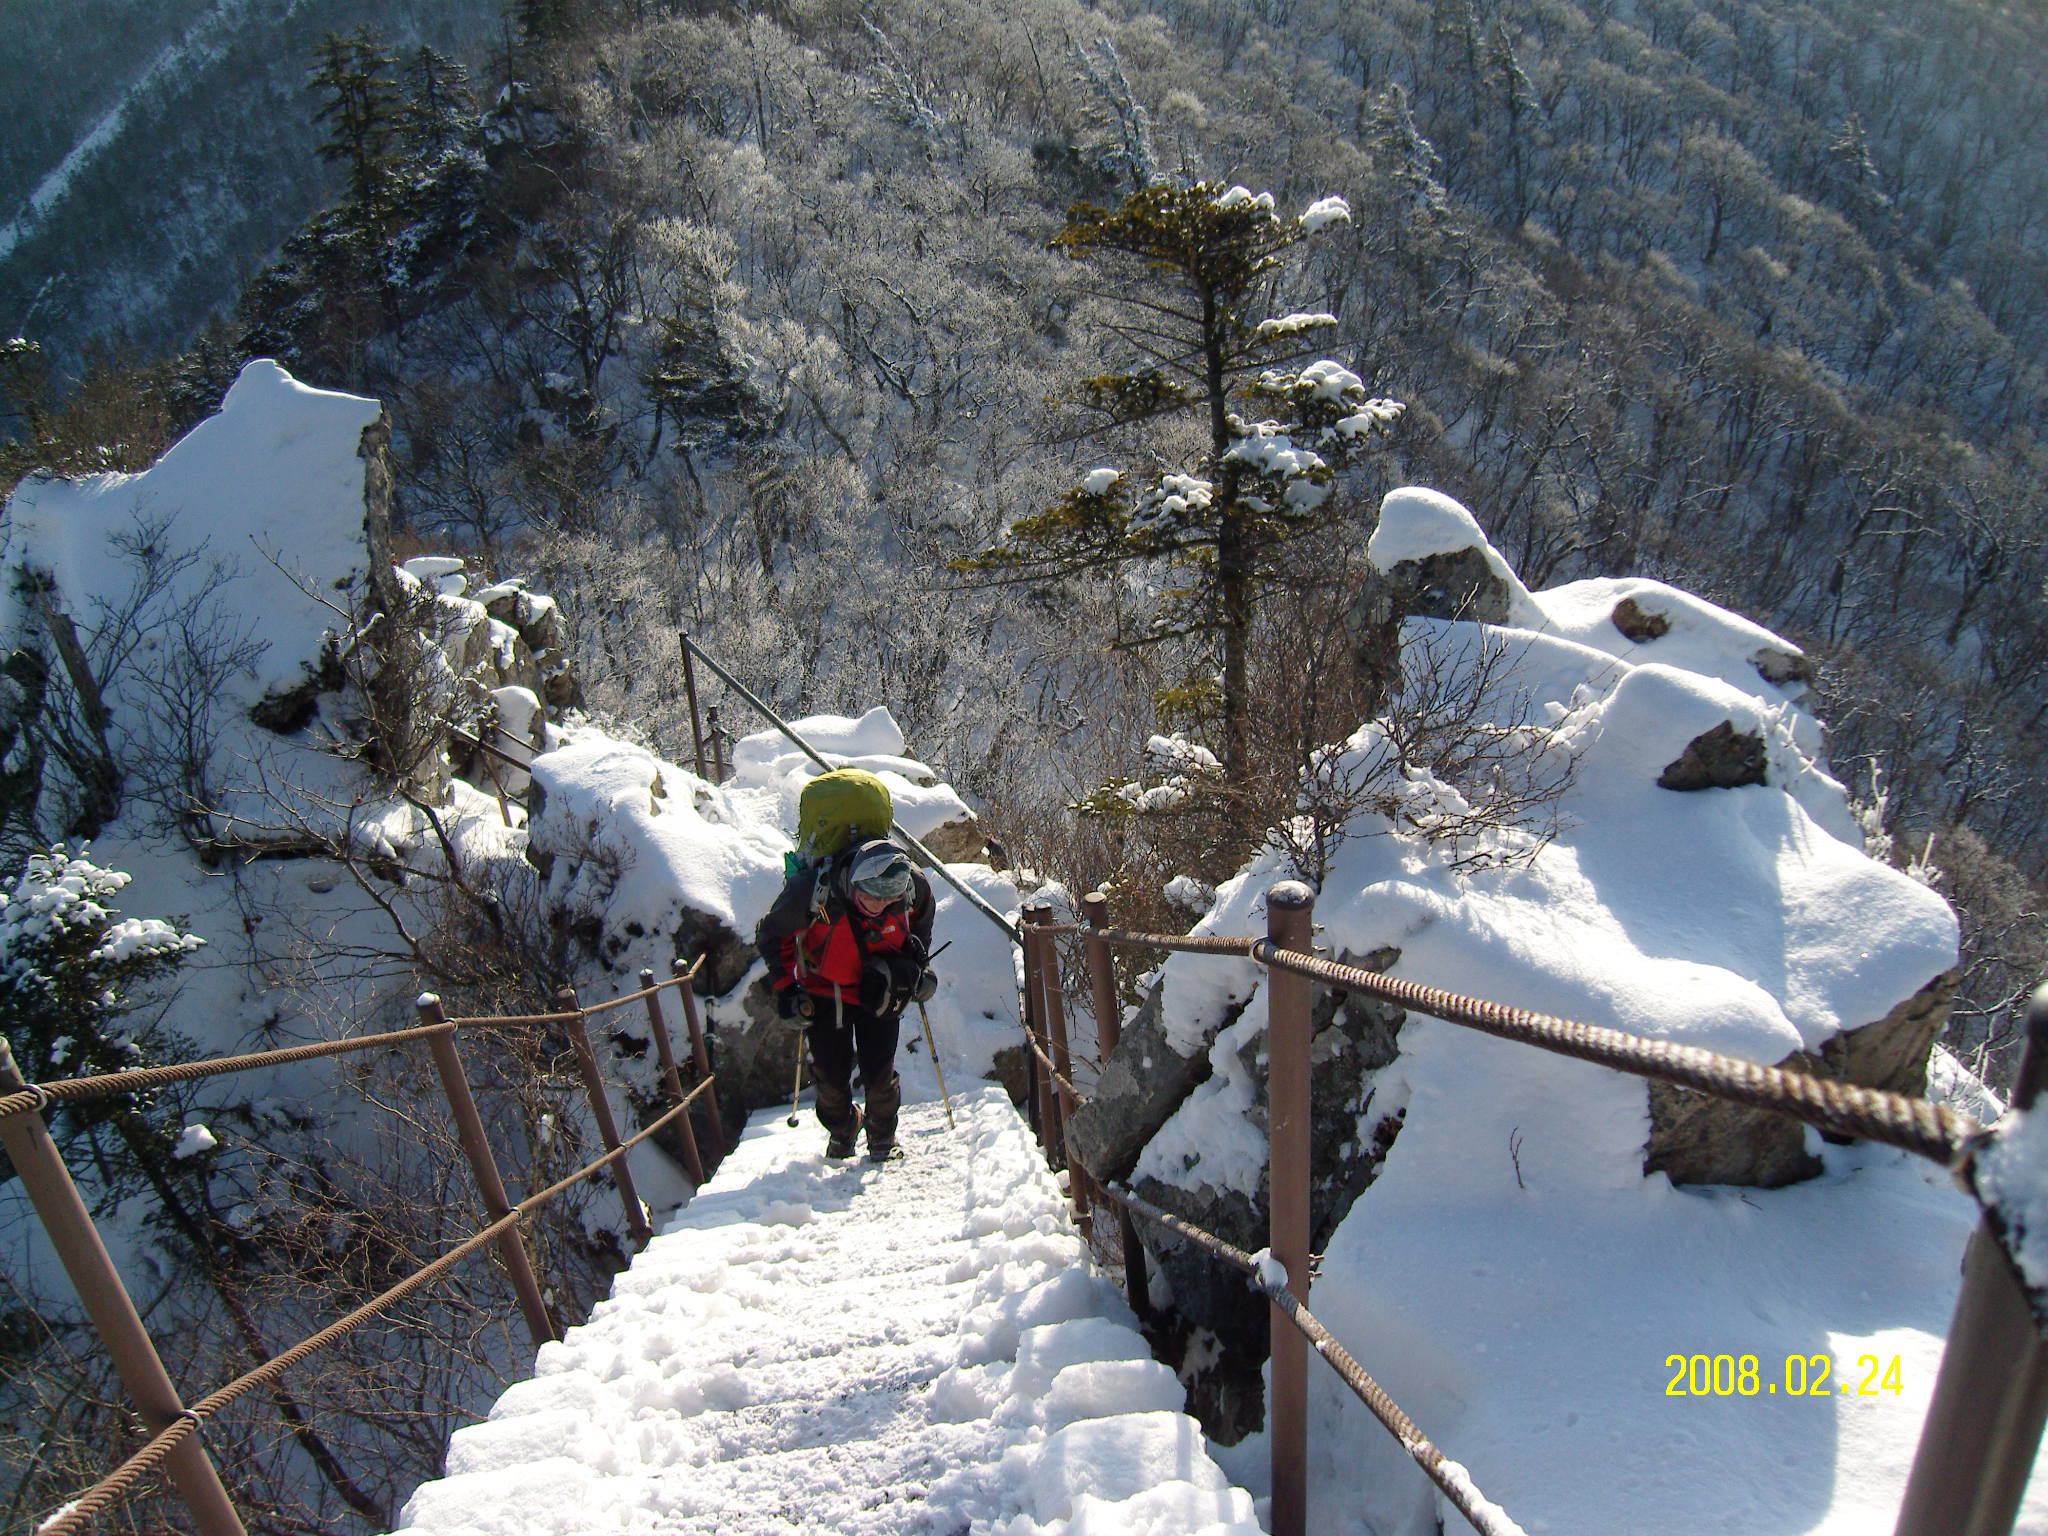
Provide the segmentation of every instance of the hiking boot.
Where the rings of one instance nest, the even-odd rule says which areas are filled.
[[[879,1161],[878,1151],[895,1147],[901,1099],[900,1077],[892,1072],[886,1080],[871,1087],[866,1094],[866,1114],[865,1121],[870,1155]]]
[[[877,1142],[870,1138],[867,1160],[871,1163],[883,1163],[903,1160],[905,1155],[902,1149],[895,1141]]]
[[[853,1156],[863,1123],[863,1117],[853,1102],[849,1089],[819,1080],[815,1085],[817,1118],[828,1132],[827,1158],[842,1159]]]
[[[851,1118],[849,1122],[830,1131],[825,1152],[827,1158],[837,1160],[847,1159],[854,1155],[864,1120],[858,1108],[850,1107]]]

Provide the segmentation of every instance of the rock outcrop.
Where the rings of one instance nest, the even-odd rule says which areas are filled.
[[[1652,1130],[1645,1148],[1644,1172],[1663,1172],[1675,1183],[1777,1188],[1818,1174],[1822,1165],[1807,1149],[1805,1125],[1787,1117],[1721,1100],[1662,1083],[1648,1083]],[[1935,978],[1883,1018],[1824,1041],[1818,1053],[1798,1052],[1777,1064],[1786,1068],[1863,1086],[1916,1095],[1924,1094],[1930,1048],[1945,1023],[1959,972],[1947,972]]]

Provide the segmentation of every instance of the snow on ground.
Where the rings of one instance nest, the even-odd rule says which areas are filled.
[[[1824,1148],[1825,1174],[1785,1190],[1679,1188],[1642,1168],[1649,1113],[1642,1081],[1412,1015],[1358,1108],[1362,1141],[1384,1115],[1406,1108],[1387,1162],[1330,1239],[1311,1306],[1425,1430],[1531,1533],[1614,1536],[1651,1530],[1847,1536],[1889,1528],[1927,1407],[1975,1206],[1938,1169],[1880,1147]],[[1317,899],[1318,945],[1338,956],[1398,948],[1395,976],[1768,1063],[1876,1019],[1956,961],[1956,921],[1934,892],[1866,856],[1795,688],[1770,683],[1753,658],[1797,649],[1747,621],[1657,583],[1586,583],[1534,595],[1513,584],[1510,627],[1411,621],[1406,641],[1457,667],[1490,645],[1513,664],[1513,706],[1554,727],[1577,761],[1557,838],[1525,867],[1460,873],[1441,846],[1365,811],[1354,822]],[[1147,1148],[1137,1172],[1187,1186],[1258,1190],[1267,1148],[1247,1059],[1267,1023],[1259,973],[1248,962],[1175,955],[1163,971],[1183,1050],[1234,1000],[1252,1000],[1209,1050],[1214,1072]],[[1465,1528],[1358,1403],[1323,1373],[1316,1380],[1310,1527],[1325,1536],[1415,1536]],[[1468,512],[1435,492],[1393,494],[1372,557],[1380,565],[1468,548],[1479,535]],[[1655,783],[1693,738],[1725,720],[1765,741],[1768,783],[1684,793]],[[1223,886],[1200,932],[1263,933],[1265,890],[1294,871],[1272,853]],[[1666,1391],[1694,1355],[1755,1358],[1754,1391]],[[1632,646],[1607,617],[1624,597],[1671,619],[1665,636]],[[1419,818],[1444,791],[1422,773],[1407,780]],[[1361,763],[1382,744],[1366,729],[1346,749]],[[2036,1497],[2026,1528],[2048,1531],[2048,1504]],[[1794,1392],[1826,1369],[1826,1393]]]
[[[404,1510],[403,1536],[565,1536],[568,1532],[849,1536],[919,1533],[990,1536],[1255,1536],[1254,1505],[1211,1461],[1171,1371],[1153,1362],[1113,1284],[1095,1270],[1020,1120],[999,1091],[983,1086],[955,1096],[956,1132],[931,1099],[905,1106],[903,1162],[883,1166],[823,1159],[823,1133],[808,1113],[793,1131],[775,1113],[758,1114],[716,1176],[639,1256],[586,1323],[540,1351],[534,1377],[509,1389],[484,1421],[452,1437],[443,1478],[420,1487]]]

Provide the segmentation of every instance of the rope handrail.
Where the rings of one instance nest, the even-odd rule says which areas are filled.
[[[487,1025],[529,1027],[573,1020],[628,1004],[663,990],[694,981],[703,962],[701,955],[687,971],[632,993],[572,1011],[517,1015],[466,1016],[447,1019],[435,1024],[280,1049],[30,1085],[0,1098],[0,1118],[43,1109],[48,1105],[81,1102],[128,1093],[143,1092],[159,1086],[374,1049],[462,1029]]]
[[[1951,1168],[1983,1126],[1967,1113],[1892,1091],[1839,1082],[1792,1069],[1764,1065],[1722,1053],[1519,1009],[1368,971],[1323,958],[1276,950],[1268,937],[1178,936],[1045,924],[1043,932],[1076,931],[1120,947],[1242,957],[1271,969],[1282,969],[1465,1027],[1744,1105],[1783,1114],[1829,1132],[1891,1145]]]
[[[1454,1475],[1446,1468],[1448,1459],[1283,1282],[1272,1282],[1256,1257],[1235,1247],[1224,1239],[1144,1200],[1123,1186],[1108,1184],[1096,1177],[1076,1153],[1069,1130],[1061,1147],[1070,1168],[1080,1169],[1093,1189],[1190,1241],[1215,1258],[1247,1272],[1255,1284],[1329,1364],[1481,1536],[1526,1536],[1523,1530],[1481,1494],[1468,1475]],[[1026,1030],[1026,1045],[1047,1075],[1078,1100],[1085,1101],[1046,1053],[1034,1032]]]
[[[1224,1240],[1148,1202],[1126,1188],[1094,1181],[1095,1188],[1134,1212],[1196,1243],[1216,1258],[1250,1274],[1254,1288],[1262,1292],[1317,1351],[1481,1536],[1524,1536],[1522,1529],[1480,1493],[1468,1475],[1455,1475],[1448,1468],[1454,1466],[1365,1369],[1292,1292],[1285,1282],[1273,1280],[1258,1259]],[[1078,1163],[1069,1146],[1068,1159]]]
[[[705,958],[701,954],[686,971],[622,996],[594,1003],[580,1005],[580,1012],[586,1016],[598,1014],[654,995],[666,989],[678,987],[688,983],[693,985]]]
[[[124,1499],[141,1479],[156,1470],[171,1452],[216,1413],[253,1389],[266,1385],[287,1370],[429,1284],[511,1228],[524,1221],[564,1191],[599,1171],[688,1111],[696,1099],[712,1087],[715,1079],[708,1076],[672,1107],[621,1145],[513,1206],[509,1212],[354,1311],[193,1404],[117,1468],[35,1528],[36,1536],[73,1536],[104,1509]],[[445,1025],[407,1033],[443,1033]]]
[[[459,1028],[486,1025],[514,1027],[534,1027],[554,1023],[568,1023],[581,1016],[580,1011],[556,1011],[523,1015],[465,1016],[448,1019],[448,1023]]]
[[[163,1085],[383,1047],[448,1032],[465,1023],[508,1022],[492,1020],[451,1020],[441,1023],[232,1057],[210,1059],[44,1083],[35,1083],[0,1098],[0,1118],[41,1109],[50,1104],[74,1103],[133,1092],[141,1092]]]
[[[800,736],[770,707],[707,653],[686,633],[678,633],[686,657],[693,655],[702,660],[729,686],[811,760],[829,772],[835,766]],[[1002,930],[1012,943],[1022,942],[1019,928],[998,912],[982,897],[957,880],[922,842],[897,823],[893,828],[934,874],[953,887],[968,903]]]

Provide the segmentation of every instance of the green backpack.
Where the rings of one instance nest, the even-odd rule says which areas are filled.
[[[784,857],[788,874],[809,863],[825,859],[860,841],[889,838],[893,823],[893,805],[887,785],[871,771],[842,767],[822,774],[807,781],[800,794],[796,851]]]

